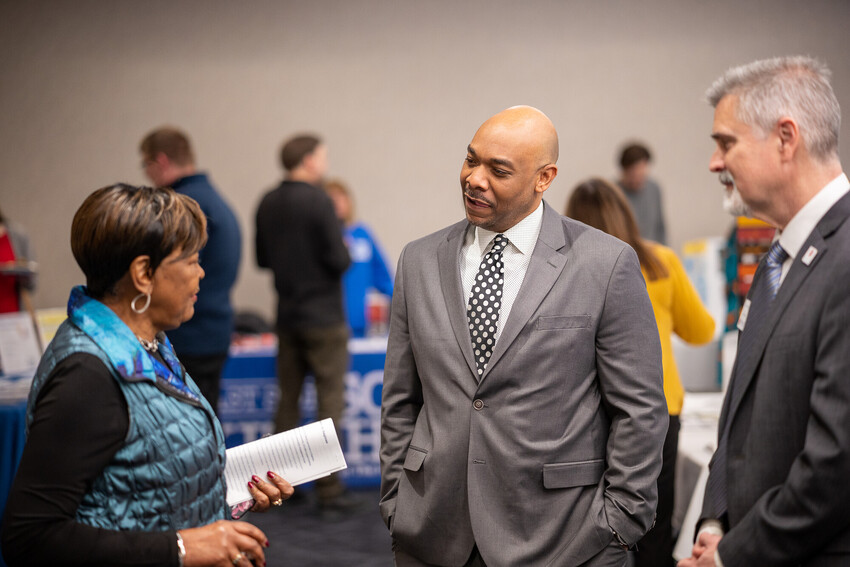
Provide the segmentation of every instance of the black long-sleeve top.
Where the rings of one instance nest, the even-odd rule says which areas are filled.
[[[284,181],[275,189],[266,194],[259,205],[256,216],[256,255],[258,266],[272,269],[278,296],[278,329],[297,330],[329,326],[345,322],[341,277],[350,264],[350,257],[343,239],[341,222],[337,219],[331,199],[319,188],[303,182]]]
[[[171,566],[178,564],[175,532],[136,532],[108,530],[81,524],[75,520],[76,510],[91,485],[123,444],[129,428],[129,412],[119,386],[101,360],[90,354],[79,353],[69,356],[56,366],[39,395],[28,437],[2,522],[2,549],[5,560],[11,566],[67,566],[74,565],[122,567]]]

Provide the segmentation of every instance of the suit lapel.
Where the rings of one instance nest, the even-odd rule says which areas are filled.
[[[561,250],[566,244],[560,215],[556,213],[544,202],[543,218],[540,233],[524,278],[507,320],[497,341],[486,370],[482,377],[483,381],[516,338],[559,278],[566,263],[566,256]]]
[[[460,272],[460,258],[462,246],[468,225],[466,221],[462,221],[450,230],[446,239],[439,244],[438,252],[439,277],[449,319],[458,344],[473,376],[477,379],[477,370],[474,360],[466,312],[466,293],[463,289],[462,280]]]
[[[754,336],[747,337],[746,351],[738,353],[733,371],[734,383],[728,409],[728,420],[733,418],[745,394],[752,382],[763,356],[768,341],[782,315],[792,302],[804,282],[827,252],[828,248],[827,240],[832,234],[850,214],[850,193],[838,201],[817,225],[796,256],[763,323],[758,321]],[[808,265],[802,261],[810,247],[818,251]],[[757,277],[764,278],[764,269],[760,265]],[[753,321],[748,318],[744,333]],[[738,346],[744,346],[743,336]]]

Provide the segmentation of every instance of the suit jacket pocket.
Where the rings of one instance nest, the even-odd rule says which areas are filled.
[[[536,330],[549,330],[572,329],[586,328],[590,327],[591,321],[591,316],[589,315],[563,316],[542,316],[537,319]]]
[[[427,451],[416,447],[410,446],[407,453],[403,466],[404,469],[412,471],[418,471],[421,467],[427,455]]]
[[[579,487],[597,484],[604,473],[605,463],[604,459],[594,459],[594,460],[566,463],[543,464],[543,483],[545,488],[550,489]]]

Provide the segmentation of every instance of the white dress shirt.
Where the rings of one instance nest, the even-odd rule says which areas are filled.
[[[543,201],[538,207],[529,215],[503,233],[508,238],[509,243],[502,252],[502,258],[504,273],[504,284],[502,294],[502,301],[495,336],[496,342],[500,336],[527,271],[533,250],[536,244],[542,224],[543,212]],[[492,241],[498,233],[472,226],[467,232],[461,251],[461,274],[467,305],[471,296],[473,285],[482,260],[492,246]]]

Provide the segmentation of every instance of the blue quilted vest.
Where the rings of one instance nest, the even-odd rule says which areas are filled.
[[[27,411],[27,428],[31,425],[39,393],[56,365],[70,355],[83,352],[97,356],[107,367],[119,385],[126,400],[129,413],[129,429],[125,442],[85,495],[77,511],[76,520],[83,524],[115,530],[164,531],[196,527],[229,517],[223,474],[225,462],[224,434],[212,409],[180,365],[167,338],[160,334],[160,351],[168,365],[149,355],[141,346],[132,331],[105,305],[87,296],[82,285],[72,290],[68,305],[68,318],[60,327],[41,360],[32,384]]]

